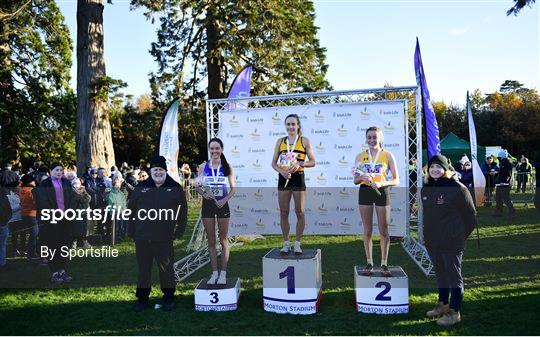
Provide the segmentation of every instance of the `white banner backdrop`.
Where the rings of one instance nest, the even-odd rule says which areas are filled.
[[[220,112],[219,138],[223,140],[227,159],[234,170],[238,190],[236,196],[229,201],[231,212],[229,235],[252,234],[280,234],[277,189],[278,174],[271,166],[274,147],[278,138],[286,135],[284,120],[288,114],[296,113],[300,116],[303,135],[311,141],[316,161],[316,167],[304,169],[307,188],[305,205],[306,234],[362,234],[362,226],[358,208],[358,187],[353,184],[352,168],[357,154],[367,149],[365,142],[365,130],[372,125],[382,129],[384,134],[383,147],[395,156],[400,178],[400,186],[390,188],[391,209],[389,231],[391,236],[405,236],[407,223],[407,195],[408,185],[405,109],[405,100],[353,103],[278,107]],[[292,234],[297,221],[292,200],[289,220]],[[374,215],[374,232],[377,221]]]

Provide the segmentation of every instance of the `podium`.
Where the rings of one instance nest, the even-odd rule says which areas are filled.
[[[207,283],[208,279],[202,279],[198,284],[195,290],[195,311],[227,311],[236,310],[241,291],[240,280],[239,278],[227,278],[227,283],[224,285],[208,285]]]
[[[402,268],[398,266],[388,268],[392,274],[392,277],[384,277],[379,269],[374,268],[372,276],[364,276],[360,273],[364,270],[364,266],[355,266],[354,270],[356,301],[357,311],[364,313],[387,314],[397,314],[408,313],[409,309],[408,291],[408,278]]]
[[[283,314],[296,314],[305,315],[317,313],[322,295],[322,280],[321,253],[320,249],[304,249],[302,255],[295,255],[292,251],[287,255],[281,255],[279,249],[274,248],[263,257],[263,299],[265,311]]]

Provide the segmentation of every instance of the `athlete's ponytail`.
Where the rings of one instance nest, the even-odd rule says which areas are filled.
[[[212,142],[216,142],[220,145],[222,149],[222,153],[220,157],[222,168],[223,166],[223,172],[225,176],[229,176],[231,174],[231,170],[228,162],[223,152],[224,148],[224,145],[220,138],[213,138],[209,141],[208,146],[209,147]]]

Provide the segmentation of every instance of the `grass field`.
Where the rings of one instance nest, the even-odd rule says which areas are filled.
[[[303,247],[321,248],[322,252],[324,297],[318,314],[309,316],[280,315],[264,312],[262,302],[262,257],[269,249],[280,245],[280,237],[273,236],[234,248],[231,253],[229,275],[242,278],[242,293],[238,311],[233,312],[205,313],[194,311],[193,290],[198,280],[209,275],[210,267],[206,266],[178,286],[179,298],[176,309],[172,312],[150,309],[142,313],[133,312],[136,267],[133,242],[119,244],[120,257],[104,259],[93,258],[73,260],[68,267],[75,280],[68,286],[51,288],[47,267],[38,266],[21,258],[9,260],[11,269],[0,274],[0,335],[270,335],[530,335],[540,332],[540,217],[536,209],[517,206],[518,214],[516,219],[491,217],[493,209],[480,208],[479,213],[481,245],[477,247],[475,235],[470,237],[464,257],[463,270],[466,288],[462,313],[462,322],[451,328],[439,328],[433,320],[423,316],[437,300],[434,280],[426,278],[398,244],[392,244],[390,255],[391,264],[401,265],[409,276],[410,294],[410,314],[387,316],[368,315],[355,312],[352,267],[363,262],[363,247],[359,236],[307,236],[304,241]],[[186,232],[184,239],[176,242],[176,258],[182,257],[190,233]],[[151,304],[160,303],[161,294],[158,287],[152,290]],[[190,211],[190,224],[196,220],[196,209]],[[377,244],[374,250],[377,262],[379,255]],[[153,271],[157,285],[157,270]]]

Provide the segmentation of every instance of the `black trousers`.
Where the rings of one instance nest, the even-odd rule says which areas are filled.
[[[435,252],[430,250],[428,253],[434,266],[436,276],[439,295],[439,302],[443,302],[445,304],[450,304],[450,308],[460,312],[462,302],[464,289],[461,271],[462,256],[463,252],[455,253],[445,253]]]
[[[151,276],[153,260],[155,259],[158,266],[161,289],[163,293],[163,299],[173,299],[176,286],[173,267],[174,259],[173,241],[159,241],[137,240],[135,242],[138,267],[138,278],[136,296],[139,300],[147,301],[151,290]]]
[[[518,174],[517,179],[517,192],[521,192],[525,193],[528,180],[528,175],[526,174]]]
[[[61,251],[62,247],[70,247],[72,241],[71,234],[70,223],[65,221],[60,221],[55,224],[46,224],[43,228],[45,232],[45,242],[46,246],[50,249],[57,249],[53,259],[49,257],[49,261],[48,265],[51,272],[56,272],[60,270],[65,270],[68,259],[68,257],[61,257]],[[41,251],[40,246],[38,251]]]
[[[496,209],[497,213],[502,213],[503,209],[503,203],[506,204],[509,210],[510,214],[514,213],[515,211],[513,204],[510,198],[510,186],[508,185],[504,185],[502,186],[497,186],[496,189]]]

